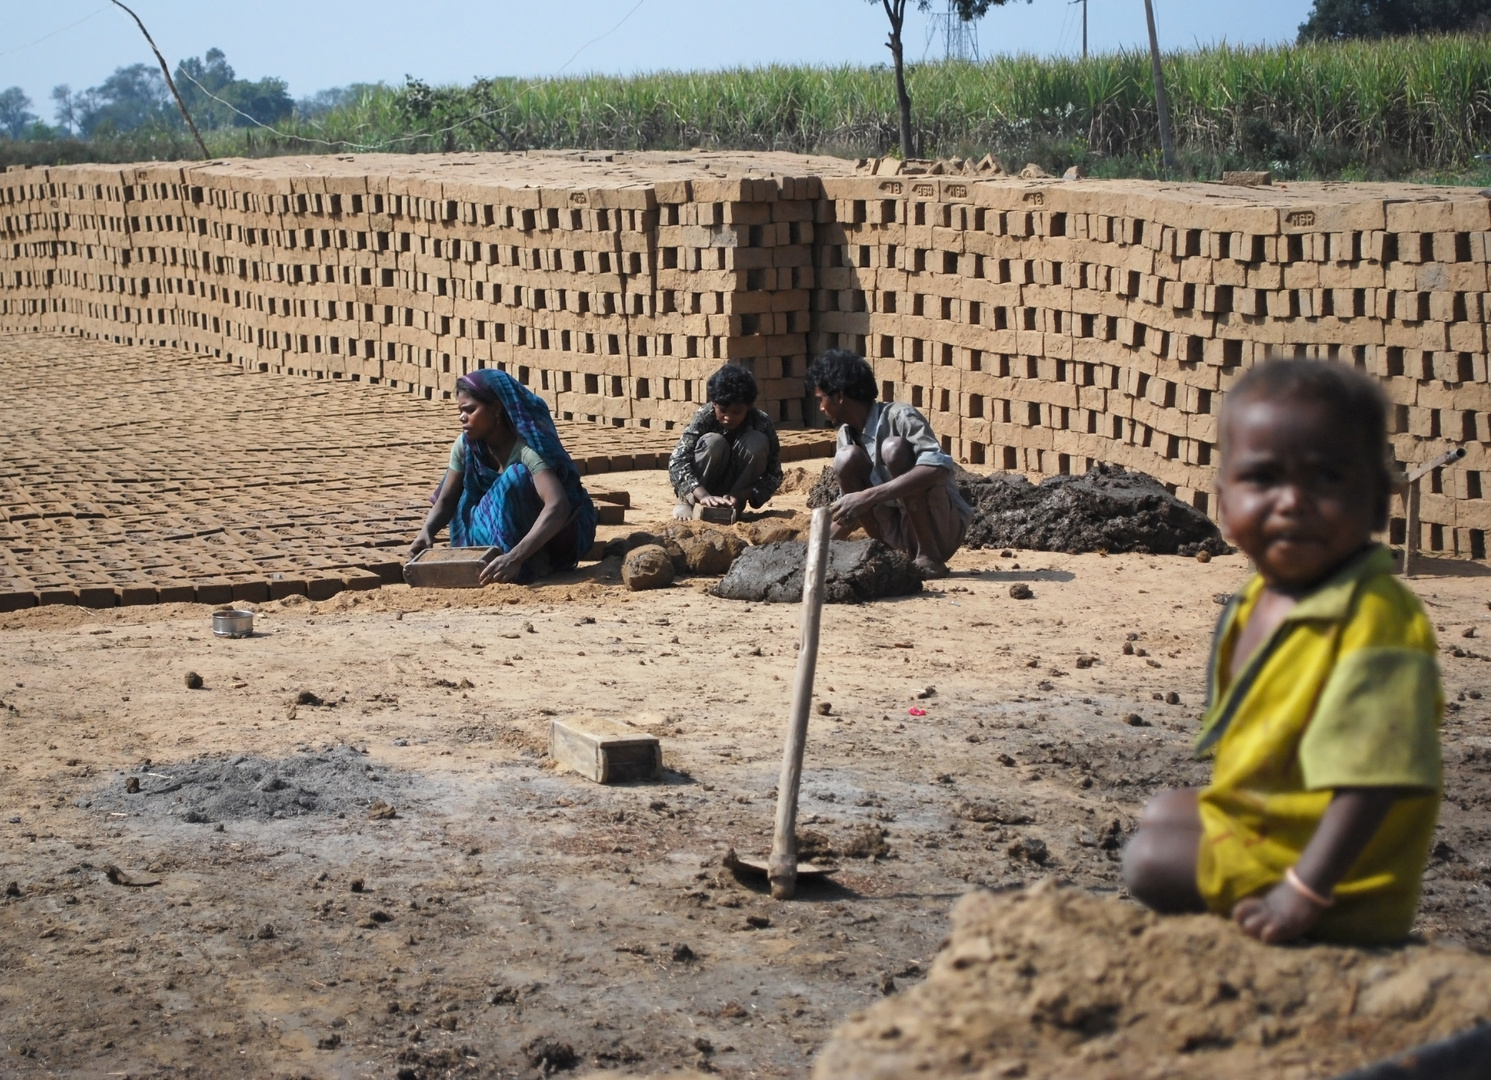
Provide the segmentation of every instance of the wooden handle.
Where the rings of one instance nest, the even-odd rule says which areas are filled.
[[[823,506],[813,511],[803,586],[801,639],[786,741],[778,789],[778,800],[772,848],[768,864],[768,877],[774,899],[790,899],[794,896],[797,876],[797,856],[795,826],[802,765],[816,667],[831,528],[831,510]]]

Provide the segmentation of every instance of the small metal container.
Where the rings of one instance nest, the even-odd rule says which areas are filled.
[[[233,638],[252,636],[254,612],[244,610],[222,610],[212,614],[212,631],[215,636]]]

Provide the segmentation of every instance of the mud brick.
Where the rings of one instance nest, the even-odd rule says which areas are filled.
[[[342,580],[344,587],[351,591],[367,591],[379,588],[384,584],[383,578],[378,574],[371,571],[359,568],[354,568],[343,575]]]
[[[268,583],[262,580],[252,580],[250,581],[234,581],[231,586],[231,602],[262,603],[270,599],[270,591]]]
[[[159,602],[159,590],[154,586],[143,584],[131,584],[116,587],[117,606],[130,606],[153,605]]]
[[[82,606],[93,608],[104,608],[117,606],[119,600],[114,586],[89,584],[80,586],[76,589],[78,603]]]
[[[398,561],[379,561],[365,564],[360,568],[377,576],[382,584],[399,584],[403,579],[403,563]]]
[[[343,590],[345,586],[343,578],[339,576],[316,576],[307,578],[306,585],[306,595],[313,601],[327,600]]]
[[[39,602],[38,594],[34,591],[18,591],[0,592],[0,613],[27,609],[37,606]]]
[[[40,588],[36,592],[37,603],[41,606],[58,605],[77,605],[79,601],[79,594],[77,588],[55,587]]]
[[[549,754],[556,763],[598,783],[615,783],[656,779],[661,773],[662,763],[661,745],[656,737],[611,721],[588,717],[551,721]]]
[[[293,595],[306,595],[308,587],[304,579],[297,577],[291,577],[274,574],[268,582],[270,600],[278,600]]]
[[[224,580],[207,580],[196,583],[194,589],[194,599],[196,603],[212,605],[221,605],[231,603],[234,598],[234,588],[232,582]]]
[[[170,603],[190,603],[195,602],[196,591],[195,586],[189,583],[171,583],[158,586],[157,591],[158,601],[163,604]]]

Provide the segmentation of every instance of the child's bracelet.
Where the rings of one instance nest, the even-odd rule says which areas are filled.
[[[1299,878],[1294,868],[1290,866],[1286,871],[1284,877],[1287,884],[1299,894],[1314,905],[1323,909],[1333,906],[1335,902],[1334,898],[1323,896],[1307,885]]]

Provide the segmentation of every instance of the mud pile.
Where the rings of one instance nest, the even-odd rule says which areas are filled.
[[[117,776],[104,791],[93,792],[83,805],[155,816],[176,816],[188,823],[211,823],[243,819],[266,820],[317,815],[365,816],[375,802],[404,805],[403,791],[413,782],[407,777],[391,776],[349,746],[320,752],[305,752],[277,760],[243,755],[224,758],[210,758],[144,767]],[[133,781],[138,782],[138,792],[131,792]]]
[[[826,603],[855,603],[887,596],[907,595],[921,591],[921,579],[908,556],[874,540],[830,541],[828,573],[825,585]],[[744,601],[794,603],[801,602],[807,545],[800,541],[782,541],[748,548],[738,557],[713,592],[720,597]]]
[[[1132,906],[1047,882],[1017,894],[969,894],[954,907],[952,939],[935,960],[925,983],[853,1017],[837,1031],[819,1058],[814,1080],[877,1080],[919,1075],[1050,1078],[1197,1076],[1225,1080],[1270,1076],[1329,1077],[1471,1027],[1483,1020],[1491,993],[1491,959],[1440,947],[1363,950],[1328,946],[1268,947],[1246,937],[1231,923],[1209,916],[1161,918]]]
[[[978,548],[1014,548],[1079,554],[1093,552],[1195,555],[1202,551],[1218,556],[1231,550],[1207,516],[1176,498],[1151,476],[1100,463],[1083,476],[1052,476],[1036,486],[1018,473],[994,473],[984,478],[960,469],[957,486],[975,511],[964,544]],[[809,491],[809,507],[827,506],[841,495],[832,468],[827,466]]]
[[[1215,525],[1203,513],[1173,497],[1155,478],[1117,466],[1098,464],[1083,476],[1052,476],[1035,486],[1018,474],[994,474],[980,481],[967,473],[959,487],[976,510],[965,541],[968,546],[1057,551],[1072,554],[1099,551],[1192,555],[1205,551],[1216,556],[1230,551]]]

